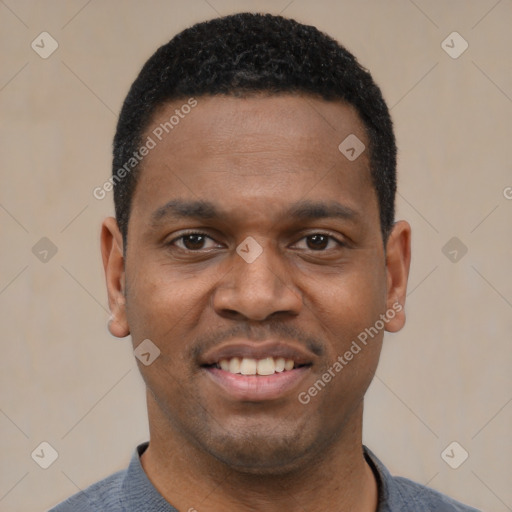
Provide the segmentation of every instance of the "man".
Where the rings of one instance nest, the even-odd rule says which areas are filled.
[[[363,398],[378,365],[384,330],[394,332],[402,329],[410,256],[410,225],[394,221],[396,147],[390,115],[376,84],[348,51],[318,30],[278,16],[239,14],[192,26],[159,49],[144,66],[125,100],[115,135],[112,183],[117,217],[105,219],[102,230],[102,251],[111,311],[110,332],[119,338],[130,335],[147,389],[150,441],[138,447],[128,468],[96,484],[53,509],[57,511],[339,511],[362,512],[466,511],[475,510],[407,479],[393,478],[373,453],[362,445]]]

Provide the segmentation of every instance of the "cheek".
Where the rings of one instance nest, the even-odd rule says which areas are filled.
[[[373,325],[386,306],[386,277],[384,271],[372,271],[373,267],[368,265],[359,269],[355,268],[350,271],[341,270],[337,275],[326,276],[320,281],[316,279],[309,284],[307,295],[311,303],[311,309],[320,325],[325,326],[328,336],[346,341],[347,337],[356,336],[365,329]]]
[[[152,269],[148,265],[140,276],[130,283],[127,301],[127,312],[134,349],[144,340],[148,339],[158,347],[159,356],[148,366],[138,363],[141,374],[159,408],[168,412],[169,417],[178,415],[187,408],[186,403],[198,401],[194,395],[194,389],[190,382],[194,377],[187,357],[190,353],[189,344],[196,336],[200,313],[204,308],[205,291],[199,279],[185,279],[183,274],[171,273],[164,264]]]
[[[162,352],[171,351],[179,353],[174,345],[173,340],[179,339],[181,343],[186,342],[192,331],[198,323],[200,313],[207,305],[206,283],[201,279],[190,277],[183,273],[171,272],[168,266],[160,265],[147,268],[135,279],[129,282],[127,302],[127,312],[130,329],[135,344],[146,338],[150,339],[156,343]]]
[[[355,404],[364,394],[372,378],[378,363],[382,345],[383,331],[379,315],[385,312],[386,303],[385,290],[385,271],[372,272],[368,270],[373,267],[366,266],[364,270],[344,273],[340,272],[337,277],[332,276],[323,283],[315,282],[311,295],[311,304],[312,321],[322,330],[325,337],[328,353],[322,365],[317,372],[317,377],[333,383],[327,385],[329,390],[324,397],[327,401],[339,401],[340,397],[348,392]]]
[[[344,421],[360,404],[373,378],[379,359],[382,346],[383,330],[372,330],[385,306],[384,298],[380,299],[376,294],[370,283],[365,286],[350,287],[345,281],[345,286],[340,286],[334,291],[324,293],[321,307],[317,308],[315,321],[323,331],[326,338],[327,354],[321,365],[316,369],[314,380],[305,392],[311,399],[311,406],[323,411],[322,416],[324,424],[334,428],[339,424],[340,418]],[[339,414],[342,409],[344,414]]]

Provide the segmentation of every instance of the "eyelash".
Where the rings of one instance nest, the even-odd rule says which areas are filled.
[[[171,246],[177,241],[186,238],[187,236],[196,235],[202,236],[211,240],[215,240],[206,233],[198,231],[191,231],[189,232],[183,233],[166,244],[166,245]],[[322,232],[316,232],[303,236],[300,240],[305,239],[309,237],[317,235],[324,236],[333,241],[340,247],[346,247],[346,244],[339,240],[331,234]],[[179,249],[190,252],[198,253],[204,251],[204,249],[193,250],[183,247],[179,247]],[[313,252],[325,252],[329,249],[324,249],[315,251],[314,249],[307,249]]]

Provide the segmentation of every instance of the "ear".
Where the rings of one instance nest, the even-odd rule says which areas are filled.
[[[101,235],[101,245],[102,257],[108,294],[109,308],[112,314],[108,324],[108,329],[112,335],[121,338],[129,335],[130,333],[126,315],[125,300],[125,273],[123,251],[123,240],[115,218],[109,217],[103,221]]]
[[[387,311],[394,311],[396,314],[386,322],[386,330],[390,332],[397,332],[405,325],[405,303],[411,256],[411,226],[405,221],[398,221],[394,225],[387,242],[386,249],[387,291]]]

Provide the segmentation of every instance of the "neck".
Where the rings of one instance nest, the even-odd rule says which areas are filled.
[[[378,499],[377,484],[372,471],[364,459],[362,448],[362,402],[344,429],[336,438],[325,444],[324,449],[296,465],[295,469],[278,474],[252,474],[232,468],[200,449],[174,429],[169,429],[169,423],[158,415],[155,404],[147,403],[150,416],[150,444],[140,459],[145,473],[162,496],[178,510],[209,512],[218,512],[228,510],[274,512],[290,511],[333,512],[376,512]]]

